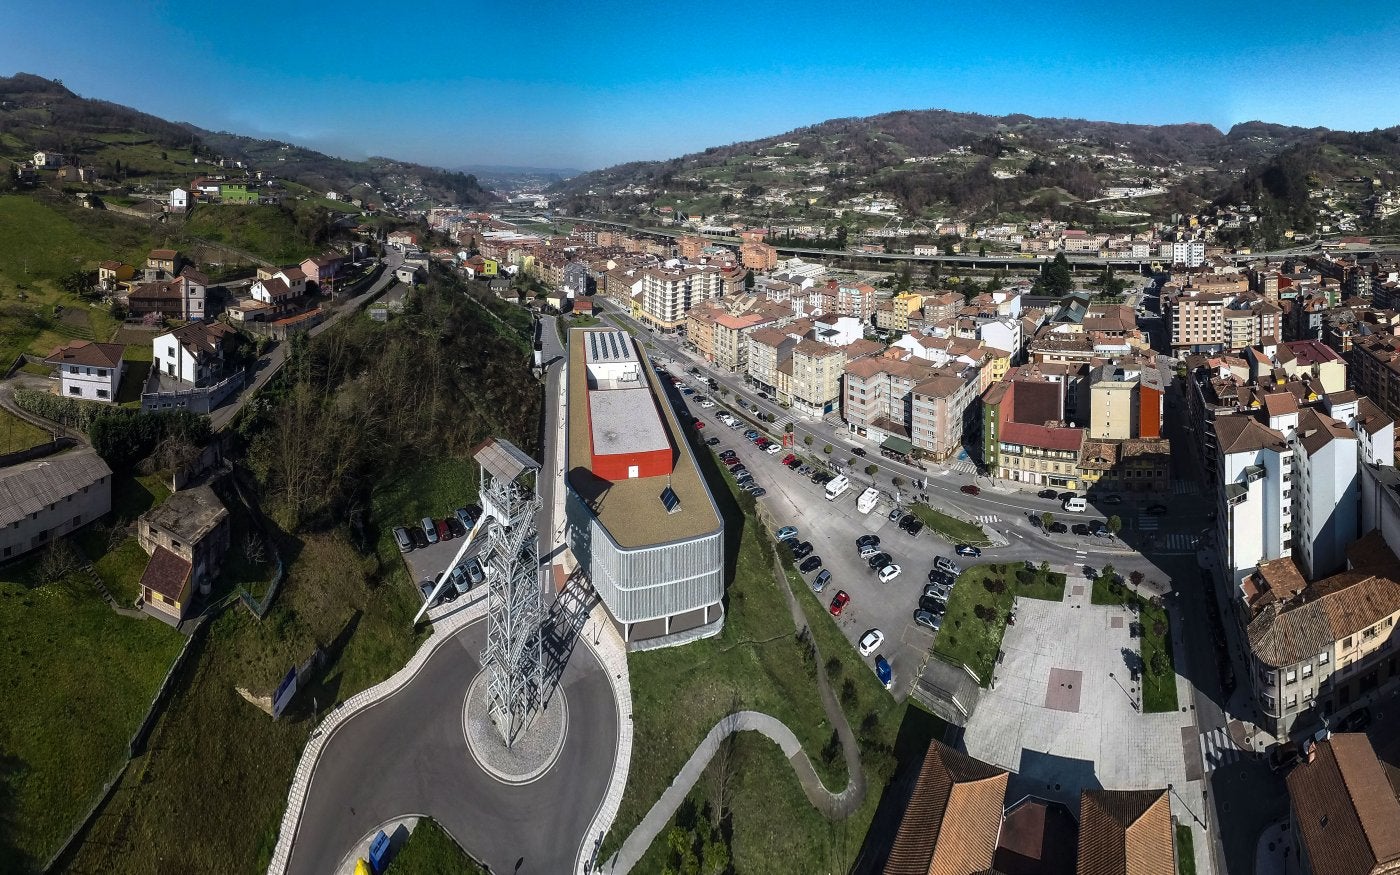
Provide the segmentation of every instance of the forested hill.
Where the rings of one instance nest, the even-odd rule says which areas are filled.
[[[206,130],[188,123],[169,121],[113,102],[79,97],[57,80],[21,73],[0,79],[0,157],[19,160],[38,150],[53,150],[105,170],[115,161],[122,161],[128,176],[173,173],[170,153],[188,153],[204,159],[224,158],[321,192],[335,191],[343,195],[372,199],[379,193],[391,200],[422,204],[480,205],[493,199],[470,174],[379,157],[356,161],[332,157],[294,144]]]

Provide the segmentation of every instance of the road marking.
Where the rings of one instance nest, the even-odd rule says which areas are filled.
[[[1204,768],[1208,772],[1223,766],[1233,764],[1252,752],[1244,751],[1236,747],[1225,727],[1219,727],[1200,735],[1200,743]]]
[[[992,524],[1000,522],[1001,518],[997,515],[979,515],[974,517],[976,522],[984,524]]]

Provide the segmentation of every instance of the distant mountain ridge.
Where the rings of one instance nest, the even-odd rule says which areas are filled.
[[[98,155],[113,145],[113,136],[144,136],[158,149],[180,149],[233,160],[323,193],[333,191],[350,197],[382,192],[407,200],[421,200],[422,204],[457,203],[464,205],[486,204],[494,198],[469,174],[381,157],[358,160],[337,158],[290,143],[206,130],[190,123],[170,121],[109,101],[80,97],[57,81],[24,72],[0,79],[0,155],[18,159],[27,150],[51,150],[82,158]]]
[[[1112,187],[1158,192],[1146,207],[1155,219],[1193,211],[1213,202],[1259,201],[1298,222],[1314,214],[1308,192],[1340,178],[1373,178],[1393,188],[1400,165],[1400,127],[1361,134],[1250,121],[1223,132],[1208,123],[1149,125],[1011,114],[995,116],[935,109],[897,111],[866,117],[833,119],[763,138],[706,149],[664,161],[629,162],[566,179],[551,188],[564,210],[582,215],[637,213],[665,205],[692,215],[732,215],[779,224],[830,223],[857,199],[894,201],[903,220],[942,217],[987,221],[1033,213],[1092,224],[1094,211],[1083,207]]]

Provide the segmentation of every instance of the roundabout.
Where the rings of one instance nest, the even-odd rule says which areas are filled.
[[[550,770],[558,760],[566,740],[568,725],[568,709],[565,695],[562,690],[557,691],[548,699],[523,730],[514,745],[507,746],[490,712],[489,693],[490,676],[483,671],[472,683],[465,698],[462,717],[466,744],[473,759],[489,775],[504,784],[519,785],[531,783]]]

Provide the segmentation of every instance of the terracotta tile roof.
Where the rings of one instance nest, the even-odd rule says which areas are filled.
[[[1393,872],[1400,861],[1400,803],[1365,733],[1335,734],[1310,748],[1313,755],[1292,770],[1286,780],[1300,838],[1315,875],[1364,875],[1380,871]]]
[[[936,741],[931,743],[884,869],[885,875],[971,875],[985,871],[992,866],[1001,826],[1004,799],[1009,773],[951,749]]]
[[[1032,797],[1026,797],[1007,809],[993,866],[998,875],[1074,875],[1078,825],[1073,816],[1063,804]]]
[[[179,601],[183,593],[192,568],[190,561],[157,544],[141,577],[140,585],[162,595],[170,601]]]
[[[1217,418],[1215,424],[1217,440],[1222,453],[1248,452],[1266,448],[1282,451],[1287,449],[1287,444],[1278,432],[1269,428],[1251,417],[1239,415]]]
[[[1082,875],[1176,875],[1174,845],[1168,791],[1162,790],[1083,790],[1081,796],[1080,829],[1078,852],[1078,872]]]
[[[148,255],[148,259],[161,260],[171,260],[176,258],[178,254],[176,250],[168,249],[152,249]]]
[[[58,365],[70,364],[106,368],[115,368],[120,365],[125,345],[76,340],[65,346],[56,348],[45,360],[46,363]]]
[[[1297,437],[1303,448],[1310,457],[1314,455],[1334,440],[1356,440],[1356,435],[1348,428],[1336,420],[1312,408],[1306,408],[1299,415],[1297,430]]]
[[[194,283],[204,286],[210,285],[208,276],[201,272],[190,266],[186,266],[180,273],[180,276],[185,278]]]

